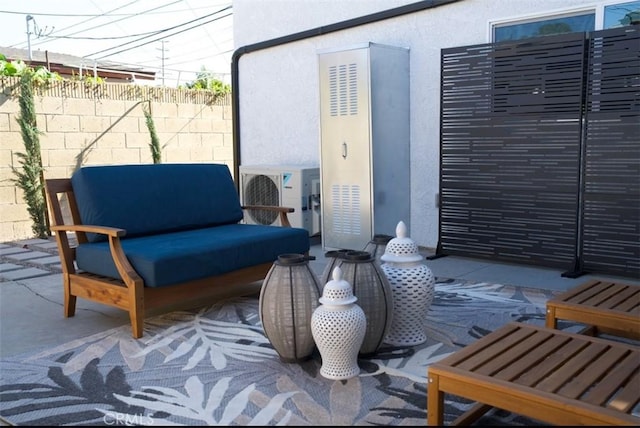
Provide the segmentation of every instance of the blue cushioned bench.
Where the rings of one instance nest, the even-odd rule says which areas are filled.
[[[259,284],[280,254],[289,253],[308,254],[310,247],[308,230],[290,227],[287,215],[293,208],[268,206],[242,207],[228,166],[221,164],[138,164],[133,165],[89,166],[78,169],[70,179],[47,179],[45,183],[52,221],[51,229],[55,234],[62,263],[65,298],[65,317],[74,316],[77,296],[120,308],[129,312],[134,338],[143,337],[144,317],[163,311],[200,305],[213,298],[254,293],[259,290]],[[242,223],[244,209],[261,209],[278,211],[283,227]],[[77,244],[71,245],[68,233],[75,233]]]

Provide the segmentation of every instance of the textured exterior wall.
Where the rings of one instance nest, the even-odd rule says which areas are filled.
[[[297,163],[320,164],[318,50],[344,48],[369,42],[410,48],[410,79],[411,189],[398,189],[411,195],[410,236],[421,246],[435,248],[438,240],[438,209],[435,203],[439,185],[440,101],[440,53],[443,48],[487,43],[491,41],[491,24],[507,20],[525,19],[546,14],[596,9],[596,30],[602,5],[611,4],[611,0],[463,0],[451,4],[349,29],[316,36],[299,41],[244,54],[238,59],[239,83],[235,90],[239,99],[240,137],[240,158],[242,164],[292,164]],[[234,42],[237,49],[255,44],[417,2],[409,0],[321,0],[309,1],[287,0],[272,1],[250,0],[234,0]]]
[[[149,133],[141,105],[135,95],[109,98],[104,96],[97,97],[90,91],[83,91],[84,96],[52,93],[37,94],[34,98],[38,129],[43,132],[40,139],[45,178],[67,178],[80,166],[109,164],[152,163]],[[194,162],[199,163],[211,162],[227,164],[233,174],[233,150],[231,96],[228,96],[212,105],[205,100],[189,99],[173,102],[156,99],[151,101],[151,110],[162,151],[162,163]],[[0,95],[0,224],[0,243],[33,237],[32,224],[22,192],[12,180],[15,176],[11,167],[22,169],[17,154],[25,151],[17,119],[20,114],[19,104],[12,87],[16,82],[6,78],[0,81],[2,88]],[[119,84],[112,84],[119,88],[124,88]]]

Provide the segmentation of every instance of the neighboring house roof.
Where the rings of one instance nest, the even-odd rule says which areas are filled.
[[[32,59],[29,61],[29,54],[28,50],[0,46],[0,53],[4,55],[9,61],[14,60],[22,60],[26,63],[32,66],[44,66],[50,71],[65,76],[94,75],[94,69],[98,77],[115,81],[155,80],[156,71],[145,71],[140,68],[134,67],[125,67],[116,63],[108,62],[104,61],[94,64],[92,60],[84,58],[66,54],[55,53],[47,51],[31,51]]]

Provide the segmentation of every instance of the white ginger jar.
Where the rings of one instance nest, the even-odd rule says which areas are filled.
[[[363,310],[355,303],[357,299],[353,294],[352,286],[346,281],[342,279],[342,270],[337,265],[333,271],[333,279],[325,285],[322,296],[319,300],[320,304],[314,311],[311,320],[311,331],[322,360],[320,374],[326,378],[336,380],[346,379],[357,376],[360,372],[358,361],[358,355],[365,336],[366,328],[366,318]]]
[[[405,223],[400,221],[396,228],[396,237],[389,241],[381,258],[382,263],[381,267],[391,286],[394,306],[392,324],[384,342],[394,346],[412,346],[424,343],[427,339],[425,332],[425,321],[435,293],[435,279],[430,269],[425,265],[415,242],[407,236],[407,229]]]

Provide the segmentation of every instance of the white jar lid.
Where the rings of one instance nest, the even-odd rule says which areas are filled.
[[[324,287],[322,296],[319,300],[320,304],[335,305],[347,305],[357,301],[357,297],[353,295],[353,290],[351,284],[347,281],[342,279],[342,269],[337,265],[333,270],[332,275],[333,279],[328,282]]]
[[[407,236],[407,228],[404,222],[400,221],[396,228],[396,238],[391,239],[386,245],[385,252],[381,257],[382,262],[407,263],[421,261],[423,257],[419,254],[419,250],[417,244],[412,239]]]

